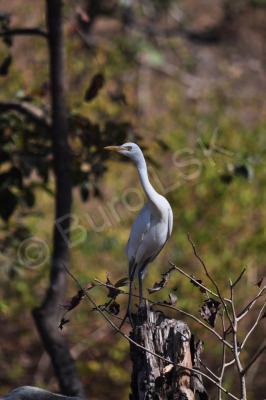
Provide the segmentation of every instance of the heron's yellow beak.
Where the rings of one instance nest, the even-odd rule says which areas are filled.
[[[104,147],[104,150],[111,151],[119,152],[119,150],[121,150],[120,146],[108,146]]]

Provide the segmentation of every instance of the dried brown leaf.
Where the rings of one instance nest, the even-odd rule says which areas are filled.
[[[255,285],[259,287],[260,288],[263,282],[264,278],[264,276],[262,277],[257,281]]]
[[[168,282],[170,277],[170,273],[175,270],[175,267],[172,267],[167,271],[161,275],[162,277],[160,281],[155,283],[152,288],[148,288],[149,295],[155,292],[157,292],[162,289],[165,288]]]
[[[62,330],[64,325],[70,322],[70,320],[68,319],[66,319],[63,317],[60,322],[59,326],[57,327],[61,330]]]
[[[100,90],[104,85],[105,81],[104,75],[101,73],[97,73],[92,79],[91,83],[90,84],[85,93],[84,100],[88,102],[92,101],[98,94]]]
[[[216,316],[219,309],[220,309],[221,303],[211,298],[210,298],[206,300],[205,300],[200,310],[201,317],[208,322],[210,326],[214,327],[215,325]]]

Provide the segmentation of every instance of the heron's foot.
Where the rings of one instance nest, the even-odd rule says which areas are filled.
[[[134,325],[132,315],[130,312],[127,312],[122,320],[120,325],[119,326],[119,331],[122,328],[127,319],[128,319],[130,323],[132,328],[134,327]]]
[[[138,310],[140,313],[141,311],[146,309],[146,305],[144,301],[142,299],[139,303]]]
[[[140,324],[144,323],[147,319],[147,311],[148,313],[147,307],[147,303],[146,301],[142,301],[139,305],[138,310],[138,320]]]

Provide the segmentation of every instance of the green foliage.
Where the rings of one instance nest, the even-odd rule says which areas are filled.
[[[4,221],[8,221],[18,205],[33,207],[35,203],[34,186],[34,181],[29,179],[35,172],[41,180],[43,185],[47,183],[48,178],[49,160],[51,153],[50,144],[46,137],[46,132],[30,123],[26,124],[25,119],[13,113],[0,114],[0,129],[2,133],[0,140],[1,149],[0,162],[0,200],[1,208],[0,215]]]
[[[3,133],[0,139],[1,148],[0,191],[0,202],[1,208],[0,215],[4,221],[8,221],[18,205],[21,204],[31,208],[35,203],[35,196],[34,192],[37,187],[48,191],[53,165],[52,141],[49,137],[49,131],[12,112],[0,116],[0,128]],[[87,201],[90,196],[99,196],[101,192],[99,186],[100,179],[107,169],[106,164],[110,154],[103,151],[104,146],[125,141],[130,130],[130,124],[122,122],[107,121],[103,127],[99,124],[92,123],[89,119],[78,114],[74,114],[69,117],[70,135],[70,148],[72,155],[73,169],[73,186],[79,186],[82,200]]]
[[[266,5],[266,0],[250,0],[251,4],[254,6],[260,6],[265,7]]]

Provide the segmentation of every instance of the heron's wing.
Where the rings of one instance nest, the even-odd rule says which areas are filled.
[[[164,247],[167,241],[171,235],[173,227],[173,213],[171,208],[169,205],[168,212],[168,222],[167,231],[164,243],[158,248],[157,247],[157,251],[153,252],[150,257],[149,260],[146,261],[150,262],[153,261],[162,250]]]
[[[171,235],[173,227],[173,213],[171,208],[169,205],[168,212],[168,225],[167,240]]]
[[[171,234],[173,223],[173,214],[170,205],[167,209],[167,217],[165,221],[161,223],[156,218],[153,207],[150,203],[147,203],[140,212],[133,224],[126,249],[129,262],[129,272],[133,271],[133,265],[135,269],[142,268],[156,258],[164,246]]]
[[[131,231],[128,242],[126,247],[126,251],[130,265],[132,261],[132,259],[135,259],[136,253],[147,232],[149,231],[151,224],[151,218],[152,216],[149,203],[146,203],[139,213],[132,226]]]

